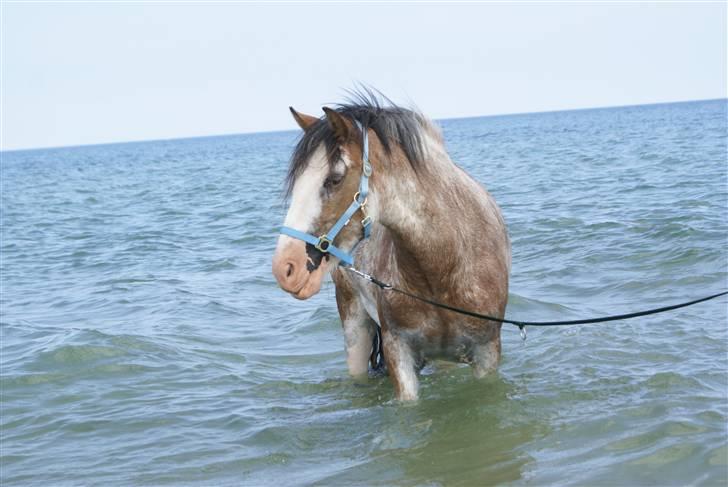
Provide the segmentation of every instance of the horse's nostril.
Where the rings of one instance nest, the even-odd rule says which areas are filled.
[[[288,263],[287,266],[287,268],[286,277],[290,277],[293,273],[294,267],[292,263]]]

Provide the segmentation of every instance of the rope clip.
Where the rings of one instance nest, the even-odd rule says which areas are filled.
[[[520,336],[523,342],[525,342],[527,338],[527,334],[526,330],[525,325],[521,324],[518,324],[518,327],[520,331]]]

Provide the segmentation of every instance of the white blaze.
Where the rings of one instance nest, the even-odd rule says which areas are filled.
[[[314,153],[306,169],[300,174],[295,183],[291,195],[291,201],[288,212],[284,221],[284,225],[303,232],[311,232],[314,220],[320,215],[322,208],[321,189],[328,173],[328,164],[324,149],[319,147]],[[299,241],[286,235],[279,235],[278,248],[281,248],[290,242]]]

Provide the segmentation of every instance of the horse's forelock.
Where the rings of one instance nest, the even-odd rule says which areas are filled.
[[[395,145],[401,149],[410,165],[416,170],[425,162],[425,132],[431,130],[431,126],[425,117],[418,112],[397,106],[387,98],[379,93],[379,97],[369,89],[351,93],[350,102],[336,105],[337,111],[352,122],[359,122],[365,129],[372,128],[387,155],[391,153]],[[326,151],[328,162],[332,167],[341,157],[341,148],[326,119],[320,119],[301,136],[293,152],[286,180],[286,197],[290,195],[296,180],[305,170],[314,152],[323,144]],[[359,143],[360,137],[354,138]]]
[[[295,147],[291,158],[285,184],[285,193],[286,197],[290,196],[297,178],[304,172],[310,161],[314,153],[320,146],[324,145],[328,161],[331,167],[340,157],[340,148],[326,120],[319,120],[308,130],[304,132]]]

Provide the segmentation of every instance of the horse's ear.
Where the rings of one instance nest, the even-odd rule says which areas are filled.
[[[319,119],[313,116],[297,112],[293,107],[289,107],[294,119],[302,130],[306,131],[314,125]]]
[[[348,139],[352,129],[351,122],[345,117],[333,109],[327,107],[323,107],[327,121],[339,143],[345,143]]]

